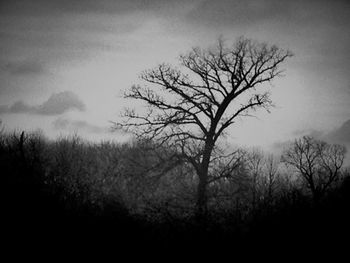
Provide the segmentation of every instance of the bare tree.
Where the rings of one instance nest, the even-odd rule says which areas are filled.
[[[277,186],[278,180],[279,182],[280,176],[278,171],[279,167],[279,163],[276,160],[272,154],[267,157],[265,164],[266,172],[266,176],[265,183],[267,190],[267,201],[269,205],[271,205]]]
[[[278,171],[279,167],[278,168],[279,164],[272,154],[266,155],[261,149],[255,148],[246,155],[246,160],[247,174],[249,175],[250,183],[250,187],[251,201],[252,209],[255,210],[259,205],[263,203],[270,206],[272,204],[273,198],[279,186],[280,180],[280,176]]]
[[[297,169],[297,170],[311,192],[315,203],[317,203],[326,193],[332,185],[340,177],[340,170],[344,162],[346,152],[346,148],[343,146],[334,144],[332,145],[305,135],[302,139],[298,139],[282,154],[282,161],[287,164]]]
[[[249,39],[240,38],[232,46],[228,46],[220,39],[214,48],[206,50],[194,48],[188,53],[179,57],[181,70],[164,63],[153,69],[144,71],[141,75],[141,79],[150,85],[140,86],[135,84],[124,96],[148,104],[148,110],[138,113],[134,110],[127,109],[124,113],[125,121],[121,123],[116,123],[116,128],[123,128],[134,133],[138,137],[151,139],[162,145],[173,147],[179,153],[178,157],[193,165],[198,177],[197,198],[196,204],[198,216],[206,213],[207,199],[207,188],[209,183],[229,175],[229,173],[217,175],[211,171],[211,162],[219,158],[233,158],[232,164],[240,158],[237,154],[227,155],[222,154],[217,143],[227,130],[239,117],[248,116],[259,108],[269,109],[273,104],[266,86],[262,84],[271,82],[274,78],[281,75],[280,64],[293,55],[288,51],[283,50],[275,46],[270,46],[265,43],[258,43]]]
[[[251,197],[252,206],[253,210],[255,210],[257,206],[257,204],[261,196],[260,190],[263,177],[263,170],[265,163],[264,157],[264,153],[259,149],[253,149],[252,151],[248,153],[247,158],[247,165],[250,176],[251,183],[250,187]]]

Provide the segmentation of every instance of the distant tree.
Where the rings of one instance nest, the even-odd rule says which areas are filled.
[[[269,92],[263,84],[271,82],[274,78],[281,75],[280,64],[292,56],[291,52],[280,49],[276,45],[271,46],[265,43],[259,43],[242,37],[231,46],[227,46],[220,38],[215,48],[204,50],[195,47],[187,54],[180,56],[180,69],[166,64],[161,64],[156,68],[144,71],[140,78],[151,86],[141,86],[135,85],[126,93],[125,97],[146,103],[149,108],[138,113],[134,110],[127,109],[124,113],[124,122],[116,123],[116,128],[123,128],[134,133],[137,137],[150,139],[162,145],[173,147],[178,154],[177,157],[192,165],[198,177],[196,211],[198,216],[205,215],[207,208],[207,191],[208,185],[216,180],[230,176],[230,173],[217,173],[213,171],[212,166],[213,161],[224,158],[234,168],[240,158],[237,150],[232,154],[223,154],[217,143],[227,130],[239,117],[248,116],[259,108],[269,109],[272,105]]]
[[[276,160],[273,155],[269,155],[266,160],[265,165],[266,172],[265,181],[266,194],[267,202],[270,206],[271,205],[275,193],[277,189],[279,184],[281,183],[280,176],[279,171],[278,173],[279,164]]]
[[[258,149],[253,149],[252,151],[248,153],[247,158],[247,164],[248,170],[250,175],[251,183],[250,189],[251,195],[252,208],[255,209],[259,200],[261,196],[260,189],[263,177],[263,169],[265,164],[264,155],[262,151]]]
[[[256,148],[246,154],[246,160],[247,174],[249,175],[250,183],[249,190],[251,197],[251,205],[253,210],[263,203],[266,205],[271,205],[273,201],[275,194],[281,183],[279,172],[278,173],[279,164],[272,154],[267,155],[261,150]]]
[[[305,136],[296,140],[295,140],[287,150],[285,150],[282,156],[282,162],[286,163],[286,164],[295,168],[312,193],[313,199],[316,203],[321,199],[332,186],[340,176],[340,170],[344,162],[346,152],[346,148],[343,146],[335,144],[329,144],[323,141],[317,140],[309,136]]]

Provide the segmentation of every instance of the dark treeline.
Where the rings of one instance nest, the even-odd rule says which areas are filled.
[[[280,162],[280,158],[265,154],[257,149],[235,151],[236,157],[235,169],[230,169],[231,176],[210,183],[208,187],[208,209],[205,221],[198,222],[195,215],[197,177],[191,166],[173,159],[173,153],[165,147],[158,147],[147,141],[135,141],[123,144],[110,142],[92,143],[75,136],[59,138],[55,141],[46,139],[42,134],[21,132],[6,133],[2,131],[0,139],[1,207],[7,241],[12,246],[34,246],[55,249],[58,243],[63,246],[107,246],[116,250],[120,249],[120,244],[129,248],[149,248],[154,251],[179,247],[190,250],[197,248],[206,249],[234,250],[240,248],[263,247],[266,251],[279,247],[288,250],[297,245],[298,249],[307,249],[311,244],[329,248],[343,244],[341,240],[349,234],[349,213],[350,183],[349,170],[331,165],[334,155],[323,155],[319,160],[315,153],[334,154],[334,147],[307,137],[298,140],[285,151]],[[308,172],[302,162],[294,163],[306,144],[307,154],[312,153],[311,148],[317,144],[318,149],[310,159],[299,159],[312,166]],[[212,169],[222,170],[223,163],[218,162]],[[320,145],[328,150],[321,151]]]

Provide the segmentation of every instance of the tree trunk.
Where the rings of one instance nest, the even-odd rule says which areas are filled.
[[[196,218],[200,221],[202,221],[205,217],[207,213],[207,173],[202,173],[204,174],[199,175],[199,182],[197,188],[197,194],[196,213]]]
[[[206,143],[206,144],[200,169],[198,176],[199,180],[197,188],[197,193],[196,214],[196,218],[201,224],[206,217],[207,213],[207,203],[208,199],[207,194],[208,176],[209,166],[211,154],[213,148],[213,144],[212,141],[210,141]]]

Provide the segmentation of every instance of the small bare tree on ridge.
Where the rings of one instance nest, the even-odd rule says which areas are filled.
[[[346,149],[344,146],[335,144],[329,144],[323,141],[314,139],[313,137],[305,136],[294,141],[284,152],[282,156],[282,162],[296,169],[312,195],[314,203],[317,203],[324,197],[327,192],[339,178],[341,175],[341,169],[344,163],[346,153]]]

